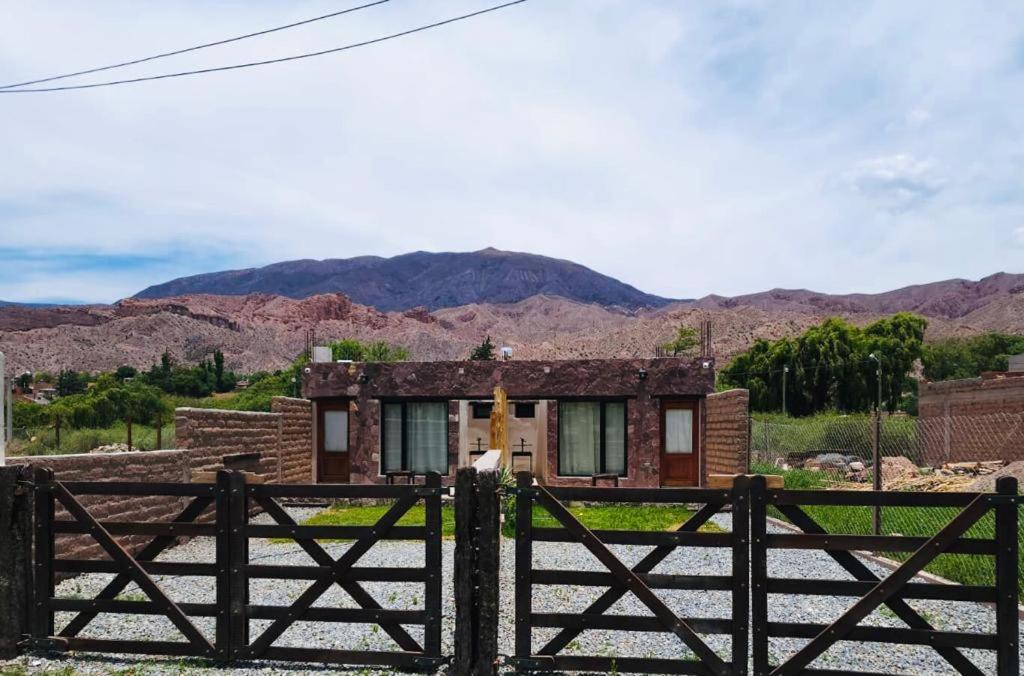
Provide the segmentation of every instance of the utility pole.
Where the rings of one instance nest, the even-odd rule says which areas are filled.
[[[784,416],[787,414],[786,403],[786,391],[787,375],[789,371],[789,366],[785,364],[783,368],[782,381],[782,412]]]
[[[881,435],[881,361],[872,351],[868,357],[876,363],[876,373],[877,395],[875,404],[874,427],[872,439],[873,463],[873,490],[878,491],[882,490],[881,457],[880,449]],[[882,506],[876,505],[873,510],[873,533],[880,536],[882,528]]]
[[[6,403],[10,395],[6,386],[4,377],[5,371],[5,359],[4,354],[0,351],[0,466],[4,466],[6,461],[7,427],[6,421],[7,409]]]

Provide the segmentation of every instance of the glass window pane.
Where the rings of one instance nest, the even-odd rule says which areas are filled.
[[[407,449],[409,464],[408,469],[418,473],[433,471],[446,474],[448,467],[448,406],[446,402],[407,403]]]
[[[344,452],[348,451],[348,411],[340,410],[328,410],[324,412],[324,450],[327,452]]]
[[[693,452],[693,409],[666,409],[665,414],[665,453],[675,453],[688,454]]]
[[[402,470],[402,404],[384,404],[383,409],[383,438],[384,444],[382,460],[382,468],[384,472]]]
[[[559,435],[558,446],[560,474],[567,476],[589,476],[598,472],[600,447],[600,402],[560,402],[559,407]]]
[[[604,473],[626,474],[626,405],[622,402],[610,402],[605,405],[605,462]]]

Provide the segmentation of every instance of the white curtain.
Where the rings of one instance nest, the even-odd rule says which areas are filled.
[[[560,402],[559,407],[559,473],[568,476],[589,476],[598,472],[600,448],[600,402]]]
[[[407,449],[409,465],[408,469],[418,473],[433,471],[446,475],[448,467],[448,406],[446,402],[419,402],[407,404]]]
[[[626,436],[625,431],[626,405],[622,402],[610,402],[605,404],[605,462],[604,473],[626,474]]]
[[[382,472],[403,470],[402,463],[402,404],[385,404],[383,408],[383,436],[384,442]]]
[[[324,412],[324,450],[327,452],[348,452],[348,411],[340,410],[328,410]]]
[[[665,453],[678,453],[687,454],[693,452],[692,442],[693,438],[693,411],[689,409],[666,409],[665,414]]]

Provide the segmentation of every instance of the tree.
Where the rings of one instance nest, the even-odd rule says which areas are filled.
[[[494,346],[489,335],[487,335],[484,341],[473,349],[469,358],[471,360],[493,360],[495,357],[494,350]]]
[[[390,344],[384,341],[377,341],[369,343],[363,343],[355,339],[344,339],[330,343],[332,358],[336,360],[345,360],[369,362],[389,362],[406,361],[411,357],[407,348]]]
[[[936,381],[977,377],[984,371],[1000,371],[1008,369],[1008,356],[1024,353],[1024,337],[999,333],[988,333],[976,336],[951,338],[938,341],[925,346],[921,357],[924,377],[929,380]]]
[[[698,331],[692,327],[678,326],[676,337],[663,345],[663,349],[675,356],[684,355],[689,353],[699,346],[700,342],[698,335]]]
[[[62,369],[58,375],[55,387],[58,395],[62,397],[74,395],[85,391],[87,383],[88,376],[69,369]]]
[[[25,372],[19,375],[18,375],[15,381],[17,385],[20,389],[25,390],[32,384],[33,378],[33,374],[30,372]]]
[[[115,376],[117,379],[122,381],[129,378],[133,378],[137,376],[137,370],[131,366],[123,365],[117,368],[115,372]]]
[[[892,412],[913,398],[914,387],[910,372],[916,360],[921,357],[926,323],[923,318],[909,313],[898,313],[860,328],[840,318],[830,318],[795,338],[787,337],[775,341],[757,340],[747,351],[736,356],[719,374],[719,386],[724,387],[743,387],[750,391],[751,408],[760,411],[779,411],[782,406],[782,388],[785,381],[786,411],[794,415],[807,415],[830,409],[848,412],[872,410],[877,390],[876,371],[879,365],[868,356],[874,354],[880,363],[882,374],[882,404]]]

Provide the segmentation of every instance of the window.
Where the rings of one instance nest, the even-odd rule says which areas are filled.
[[[665,453],[672,454],[691,454],[693,450],[693,408],[665,408]]]
[[[517,418],[529,419],[535,417],[535,410],[536,404],[533,402],[516,402],[514,405],[514,416]]]
[[[558,474],[564,476],[587,476],[608,473],[626,476],[626,403],[621,401],[559,402]]]
[[[423,473],[435,471],[446,475],[448,471],[448,402],[401,402],[384,404],[382,415],[382,446],[381,467],[382,473],[393,471],[408,471]]]
[[[472,415],[473,419],[489,419],[493,408],[493,403],[487,402],[472,402]]]
[[[328,453],[335,452],[347,452],[349,448],[348,429],[349,417],[348,410],[324,410],[323,415],[323,450]]]

